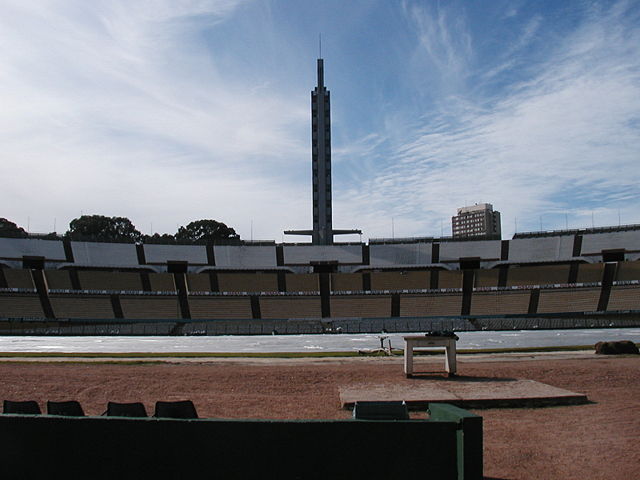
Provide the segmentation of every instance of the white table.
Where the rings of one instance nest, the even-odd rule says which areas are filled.
[[[456,345],[457,337],[441,336],[407,336],[403,338],[405,343],[404,356],[404,370],[407,377],[411,377],[413,373],[413,349],[416,347],[445,347],[446,354],[445,357],[445,370],[450,375],[456,375]]]

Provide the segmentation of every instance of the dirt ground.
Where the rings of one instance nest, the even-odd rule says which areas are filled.
[[[201,417],[239,418],[349,418],[350,412],[340,409],[339,388],[353,383],[391,384],[408,384],[420,380],[404,378],[401,358],[257,360],[248,359],[188,361],[173,363],[19,362],[0,362],[0,399],[38,400],[44,410],[47,400],[79,400],[88,415],[102,414],[108,401],[126,402],[142,401],[151,414],[156,400],[192,399]],[[576,392],[586,393],[591,403],[587,405],[537,408],[474,410],[484,418],[485,477],[496,479],[640,479],[640,357],[603,357],[592,354],[580,356],[563,355],[526,357],[503,356],[459,356],[458,375],[503,378],[527,378]],[[418,359],[422,369],[436,371],[442,367],[440,359]]]

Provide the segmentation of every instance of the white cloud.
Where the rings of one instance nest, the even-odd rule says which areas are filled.
[[[176,226],[203,217],[224,221],[248,238],[253,220],[254,238],[282,239],[281,230],[310,228],[311,214],[308,92],[314,69],[300,74],[297,60],[306,47],[295,27],[301,18],[282,18],[275,4],[252,9],[259,2],[223,1],[6,1],[0,4],[0,162],[2,215],[34,231],[50,231],[55,217],[58,231],[65,231],[68,221],[84,212],[127,216],[143,231],[175,232]],[[392,219],[396,236],[446,234],[456,206],[486,200],[503,212],[504,231],[509,233],[517,216],[519,230],[538,228],[540,214],[545,228],[564,227],[566,211],[570,226],[598,224],[623,222],[638,222],[638,153],[640,145],[640,37],[634,4],[620,2],[598,12],[597,8],[572,31],[557,32],[552,41],[541,42],[551,21],[541,13],[526,20],[522,1],[500,20],[521,25],[511,44],[489,59],[480,58],[479,39],[470,34],[472,20],[444,4],[433,10],[408,1],[402,8],[416,40],[413,51],[389,48],[394,71],[373,82],[356,68],[331,73],[363,88],[353,90],[354,98],[336,96],[345,110],[355,101],[362,112],[372,98],[386,109],[384,118],[372,123],[381,127],[345,144],[334,134],[334,225],[338,228],[362,228],[367,236],[390,236]],[[268,44],[272,57],[261,59],[255,50],[259,40]],[[339,12],[330,12],[325,19],[339,24]],[[397,71],[411,78],[391,84]],[[433,91],[441,93],[433,104],[427,98]],[[341,40],[353,40],[343,28]],[[415,87],[399,93],[398,85]],[[535,63],[528,52],[536,48]]]
[[[0,139],[3,215],[25,225],[29,216],[31,231],[49,231],[55,217],[58,230],[65,231],[67,222],[82,212],[129,216],[143,230],[175,232],[175,223],[184,224],[196,218],[224,218],[234,226],[256,217],[255,230],[274,237],[273,224],[303,221],[303,206],[294,206],[286,216],[275,211],[285,190],[294,198],[300,188],[290,186],[291,179],[306,173],[297,159],[309,150],[300,140],[308,122],[306,98],[286,95],[226,76],[204,41],[203,34],[233,17],[240,1],[166,1],[134,2],[4,2],[0,9]]]
[[[418,64],[427,64],[428,70],[437,71],[437,76],[430,77],[432,81],[439,77],[440,87],[443,91],[454,91],[460,88],[466,82],[469,64],[473,55],[472,37],[469,33],[463,16],[450,13],[446,8],[427,8],[414,4],[409,6],[403,4],[408,15],[415,25],[418,44],[414,54],[414,61]]]
[[[640,34],[633,20],[627,22],[625,9],[617,8],[607,12],[596,12],[577,29],[548,51],[547,57],[527,79],[480,101],[455,97],[444,98],[421,127],[407,132],[404,141],[396,143],[380,172],[370,177],[362,186],[346,193],[344,203],[351,206],[351,215],[369,225],[371,236],[388,236],[390,217],[401,218],[400,225],[407,225],[400,235],[439,235],[441,219],[449,220],[456,207],[481,201],[493,203],[503,214],[504,232],[512,234],[516,216],[519,230],[539,228],[539,216],[543,216],[545,229],[565,227],[565,211],[572,226],[590,226],[591,213],[587,221],[584,211],[596,211],[597,224],[617,224],[619,208],[623,222],[638,222],[640,170],[637,165],[640,148]],[[419,45],[425,45],[423,22],[417,24]],[[524,39],[540,26],[529,23],[525,27]],[[441,13],[434,22],[443,30]],[[429,27],[425,30],[437,38],[443,38]]]

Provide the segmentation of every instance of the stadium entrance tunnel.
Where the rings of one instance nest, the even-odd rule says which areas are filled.
[[[313,273],[336,273],[338,270],[338,261],[329,261],[325,262],[323,261],[321,262],[311,262],[313,269]]]
[[[625,249],[612,249],[610,250],[603,250],[602,253],[603,262],[621,262],[625,260]]]

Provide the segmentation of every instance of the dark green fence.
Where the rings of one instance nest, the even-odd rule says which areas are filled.
[[[432,405],[431,420],[379,421],[347,420],[286,421],[264,420],[216,420],[128,419],[112,417],[73,417],[0,415],[0,462],[5,473],[12,472],[13,478],[133,478],[320,479],[393,478],[482,479],[482,434],[475,417],[462,410]]]

